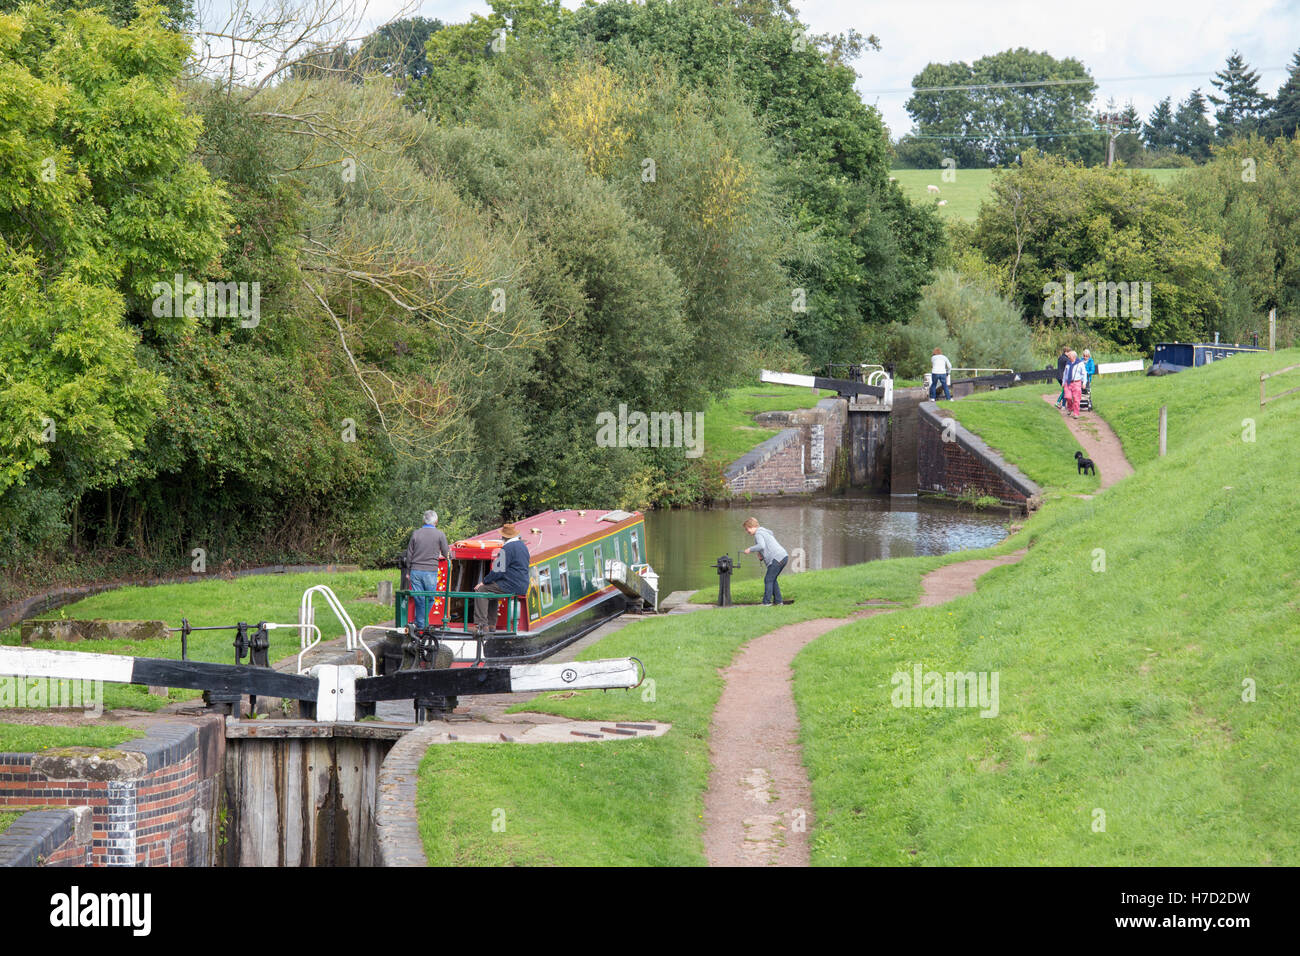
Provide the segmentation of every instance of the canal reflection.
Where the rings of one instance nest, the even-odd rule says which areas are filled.
[[[751,514],[772,531],[785,549],[804,548],[809,570],[837,567],[885,558],[941,554],[990,546],[1008,536],[1006,511],[977,512],[910,496],[887,496],[856,493],[764,502],[712,510],[657,511],[646,514],[649,561],[660,574],[661,599],[676,590],[717,587],[717,574],[712,565],[724,552],[740,558],[734,580],[761,579],[764,570],[756,555],[739,554],[754,541],[741,524]]]

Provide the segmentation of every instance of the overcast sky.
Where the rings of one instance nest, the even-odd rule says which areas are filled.
[[[912,127],[904,106],[912,77],[930,62],[972,61],[989,54],[1021,46],[1060,57],[1078,57],[1099,83],[1097,106],[1112,96],[1120,106],[1132,98],[1144,120],[1164,95],[1181,101],[1194,87],[1214,93],[1208,82],[1234,48],[1240,51],[1249,65],[1261,74],[1260,89],[1272,95],[1285,79],[1285,68],[1300,45],[1300,0],[1090,0],[1086,3],[1022,0],[902,0],[794,0],[811,33],[835,33],[851,28],[880,37],[882,51],[865,53],[855,64],[863,100],[878,107],[895,138]],[[366,19],[376,26],[403,10],[453,24],[490,11],[487,0],[370,0]],[[581,0],[564,0],[565,7],[576,8]],[[229,0],[208,0],[220,8]]]

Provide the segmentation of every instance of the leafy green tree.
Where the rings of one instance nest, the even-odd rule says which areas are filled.
[[[1279,138],[1268,143],[1257,137],[1245,137],[1217,149],[1212,161],[1180,177],[1171,189],[1187,207],[1190,222],[1222,240],[1220,263],[1229,279],[1229,291],[1225,293],[1220,330],[1241,340],[1259,328],[1263,316],[1274,307],[1284,314],[1300,314],[1300,223],[1293,213],[1300,205],[1300,138]]]
[[[1006,285],[1002,290],[1029,315],[1080,331],[1091,329],[1116,342],[1148,344],[1167,338],[1202,335],[1218,311],[1223,278],[1219,263],[1220,239],[1189,220],[1184,202],[1144,175],[1100,167],[1090,168],[1030,152],[1020,167],[1001,171],[994,180],[991,197],[982,207],[970,240],[982,258],[1004,270]],[[1101,315],[1100,296],[1088,302],[1084,283],[1123,283],[1130,293],[1136,281],[1139,295],[1145,295],[1143,283],[1150,283],[1151,297],[1144,302],[1130,298],[1126,316],[1119,295],[1107,296],[1106,315]],[[1069,284],[1080,291],[1068,314],[1053,283]]]
[[[191,155],[199,124],[186,114],[174,84],[189,51],[185,38],[165,28],[161,9],[148,6],[123,26],[94,11],[61,12],[33,5],[0,17],[0,69],[6,75],[0,105],[0,283],[6,303],[0,333],[0,510],[22,509],[20,485],[37,469],[49,470],[37,479],[68,502],[87,490],[124,478],[123,463],[142,442],[147,424],[160,403],[165,379],[141,359],[138,332],[126,324],[128,314],[155,335],[169,336],[194,327],[195,321],[184,313],[159,315],[147,310],[153,282],[204,273],[220,251],[225,223],[222,193]]]
[[[1249,134],[1258,130],[1261,118],[1267,111],[1269,103],[1267,96],[1258,90],[1259,73],[1250,69],[1239,52],[1234,50],[1221,71],[1217,72],[1210,83],[1223,94],[1219,96],[1211,94],[1207,99],[1219,108],[1215,111],[1216,127],[1215,132],[1218,140],[1225,140],[1241,134]]]
[[[76,10],[97,11],[104,14],[112,24],[119,26],[125,25],[152,6],[147,2],[142,4],[137,0],[39,0],[39,5],[54,12],[64,14]],[[194,0],[159,0],[158,4],[164,12],[163,24],[172,29],[182,29],[191,24],[194,18]],[[15,12],[33,0],[0,0],[0,14]]]
[[[943,244],[942,226],[932,207],[910,204],[888,179],[890,147],[880,114],[863,103],[853,86],[857,76],[836,52],[873,46],[874,39],[810,37],[798,21],[773,15],[752,26],[709,0],[650,1],[642,5],[615,0],[580,9],[558,29],[551,46],[561,58],[595,46],[610,64],[641,70],[645,57],[672,65],[684,81],[702,89],[740,87],[749,97],[756,115],[768,130],[780,166],[778,189],[789,198],[788,212],[798,231],[785,263],[792,274],[781,294],[786,298],[787,335],[816,365],[860,354],[865,330],[908,316]]]
[[[444,26],[439,20],[417,16],[389,22],[365,38],[359,50],[363,73],[377,72],[393,79],[402,87],[422,79],[429,74],[431,67],[425,52],[429,37]]]
[[[1097,152],[1095,143],[1089,146],[1090,138],[1079,136],[1095,129],[1088,108],[1097,87],[1084,65],[1073,57],[1059,60],[1046,53],[1019,48],[987,56],[972,63],[930,64],[912,79],[915,92],[905,105],[916,124],[916,136],[944,136],[959,166],[994,166],[1014,162],[1027,148],[1081,159]]]

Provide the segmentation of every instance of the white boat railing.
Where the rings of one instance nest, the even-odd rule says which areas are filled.
[[[328,585],[315,585],[305,591],[301,600],[299,620],[301,652],[298,656],[298,672],[302,673],[302,657],[322,640],[320,629],[313,623],[313,594],[320,594],[334,612],[344,631],[345,645],[348,650],[364,650],[371,660],[370,675],[377,675],[377,660],[374,654],[361,638],[352,620],[339,599]],[[315,640],[309,643],[305,631],[309,627],[315,630]],[[361,628],[362,632],[375,626],[371,625]]]

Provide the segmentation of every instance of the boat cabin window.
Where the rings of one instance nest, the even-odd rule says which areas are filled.
[[[570,587],[567,560],[562,559],[558,563],[558,573],[562,598],[568,599],[570,592]]]
[[[585,591],[587,587],[587,574],[585,566],[585,555],[581,554],[579,556],[579,573],[581,588]]]
[[[620,546],[619,540],[615,537],[613,547],[613,555],[615,561],[621,561]]]
[[[593,584],[598,587],[604,587],[602,545],[596,544],[593,549],[594,553],[593,576]]]
[[[631,564],[641,564],[638,533],[636,530],[631,532],[630,537]]]
[[[549,566],[539,570],[538,575],[540,598],[542,606],[549,607],[553,604],[553,597],[551,579],[551,572]]]

